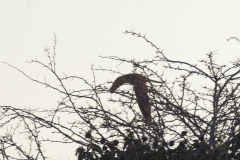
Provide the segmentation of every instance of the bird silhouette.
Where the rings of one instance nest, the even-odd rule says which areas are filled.
[[[133,85],[135,93],[139,107],[144,118],[146,122],[150,122],[151,120],[151,110],[149,101],[149,97],[148,95],[146,82],[151,82],[162,83],[162,82],[151,80],[141,74],[131,73],[132,74],[127,74],[119,77],[114,81],[110,89],[110,93],[112,93],[118,88],[122,85],[126,83]]]

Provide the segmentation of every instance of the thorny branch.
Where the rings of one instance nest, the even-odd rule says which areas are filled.
[[[82,77],[74,76],[69,76],[61,77],[56,71],[56,49],[57,39],[54,34],[54,47],[52,56],[49,48],[44,49],[49,60],[47,65],[37,60],[33,60],[29,62],[38,64],[50,71],[60,85],[60,87],[56,87],[48,83],[37,80],[26,74],[21,70],[3,61],[3,63],[15,69],[31,80],[56,91],[62,95],[58,105],[53,109],[42,110],[36,109],[17,108],[12,106],[1,106],[0,124],[2,128],[14,123],[18,125],[12,127],[13,131],[19,130],[27,135],[26,140],[31,142],[30,148],[28,152],[21,145],[14,141],[14,134],[17,132],[9,132],[0,137],[0,153],[7,159],[17,158],[7,152],[14,147],[20,156],[29,159],[47,159],[42,148],[46,142],[65,143],[75,143],[88,149],[89,151],[93,144],[98,144],[103,138],[106,142],[103,145],[112,143],[117,140],[122,143],[128,134],[132,131],[141,145],[146,145],[155,150],[162,147],[168,149],[175,146],[173,142],[187,141],[188,146],[193,145],[193,140],[197,138],[203,143],[202,147],[207,147],[212,154],[219,144],[219,139],[227,136],[228,140],[234,140],[233,136],[239,133],[239,102],[239,69],[240,59],[225,65],[217,64],[214,58],[216,51],[211,51],[207,54],[207,58],[199,61],[199,64],[192,64],[187,62],[174,60],[169,59],[155,44],[139,33],[131,31],[126,31],[125,33],[141,38],[155,48],[157,55],[150,60],[137,61],[135,60],[128,60],[114,56],[99,56],[102,58],[117,61],[116,67],[120,67],[125,63],[132,64],[133,68],[133,72],[137,72],[150,79],[158,80],[164,82],[161,84],[155,84],[149,83],[147,89],[151,106],[151,112],[153,121],[150,125],[146,125],[142,116],[136,108],[137,104],[135,95],[131,91],[131,86],[128,90],[117,89],[115,93],[108,99],[108,103],[101,98],[101,95],[109,94],[109,88],[113,82],[97,83],[95,71],[100,72],[108,72],[118,76],[124,74],[112,69],[105,69],[101,67],[95,70],[92,64],[93,84]],[[171,81],[164,74],[160,74],[150,65],[163,66],[165,73],[172,70],[181,73],[180,76]],[[41,134],[40,132],[43,128],[47,128],[55,134],[61,135],[64,139],[49,139],[46,137],[40,140]],[[64,83],[70,80],[75,80],[85,85],[86,89],[68,89]],[[200,83],[198,89],[194,88],[190,85],[196,83],[191,81],[193,77],[206,80],[208,84]],[[67,123],[62,123],[60,117],[67,117]],[[30,152],[34,149],[37,150],[37,153]],[[148,139],[143,141],[143,137]],[[229,142],[224,145],[230,145]],[[235,38],[229,38],[232,39],[239,40]]]

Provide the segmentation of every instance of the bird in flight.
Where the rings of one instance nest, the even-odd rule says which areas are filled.
[[[135,93],[139,107],[144,118],[146,122],[150,122],[151,120],[151,110],[149,101],[149,97],[147,91],[147,87],[146,82],[149,82],[164,83],[162,82],[151,80],[141,74],[131,73],[132,74],[127,74],[119,77],[114,81],[110,89],[110,93],[112,93],[118,88],[124,84],[127,83],[133,85]]]

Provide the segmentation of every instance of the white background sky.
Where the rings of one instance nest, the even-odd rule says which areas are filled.
[[[219,0],[215,1],[203,0],[199,1],[187,0],[164,0],[147,1],[139,0],[130,1],[124,0],[119,1],[113,0],[90,1],[74,0],[70,1],[46,0],[2,0],[0,3],[0,61],[9,63],[19,68],[32,77],[41,80],[45,75],[50,82],[56,82],[54,78],[43,68],[26,62],[36,58],[44,62],[48,62],[42,47],[53,47],[53,35],[54,31],[58,39],[56,60],[57,62],[57,71],[61,76],[63,72],[69,75],[74,75],[83,77],[91,81],[92,77],[90,66],[91,63],[95,63],[96,68],[99,65],[105,68],[115,67],[114,61],[99,58],[100,55],[105,56],[117,56],[129,59],[135,58],[138,60],[145,58],[152,58],[155,54],[155,50],[141,39],[128,35],[122,34],[126,30],[132,30],[146,35],[146,37],[159,47],[165,50],[165,54],[168,58],[190,62],[194,63],[205,57],[205,54],[211,50],[219,50],[218,61],[221,63],[238,57],[240,50],[240,45],[236,41],[225,42],[231,36],[240,37],[240,1],[234,0]],[[52,108],[56,107],[60,96],[52,90],[47,89],[29,80],[18,72],[9,67],[1,62],[0,67],[1,78],[0,91],[1,102],[0,105],[11,105],[15,107],[28,107],[37,108],[48,107]],[[65,148],[55,147],[54,152],[58,155],[54,155],[55,159],[73,159],[73,153],[74,147]],[[96,72],[97,82],[101,83],[106,81],[115,79],[117,75],[107,75],[106,73]],[[119,70],[123,73],[129,73],[132,69],[120,67]]]

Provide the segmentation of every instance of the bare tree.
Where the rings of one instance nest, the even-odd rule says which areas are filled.
[[[196,64],[170,59],[154,44],[141,34],[130,31],[124,32],[145,40],[156,50],[156,55],[150,60],[137,61],[111,56],[105,57],[101,56],[99,57],[120,62],[118,66],[125,62],[133,65],[133,72],[146,78],[139,86],[127,79],[127,82],[133,85],[135,90],[136,98],[131,91],[131,87],[126,90],[119,89],[115,91],[122,83],[110,89],[112,82],[106,82],[102,84],[96,84],[95,77],[95,72],[107,72],[116,74],[116,77],[124,75],[112,69],[106,69],[100,68],[96,69],[92,68],[95,83],[92,84],[82,77],[74,76],[70,76],[60,77],[56,71],[55,54],[56,56],[55,47],[57,43],[57,39],[55,35],[52,57],[49,49],[45,47],[45,51],[49,59],[48,65],[37,60],[33,60],[28,63],[36,63],[46,68],[56,77],[61,88],[55,87],[45,81],[43,82],[32,78],[19,69],[5,62],[4,63],[20,72],[29,79],[54,90],[61,93],[63,97],[55,109],[43,110],[19,108],[11,106],[1,106],[2,110],[0,120],[2,128],[12,123],[19,124],[1,138],[1,153],[4,159],[18,159],[7,152],[13,147],[20,157],[30,159],[47,159],[43,151],[43,144],[47,142],[79,144],[80,147],[76,150],[76,154],[79,160],[84,159],[170,159],[229,159],[239,157],[238,149],[240,149],[239,116],[239,81],[240,63],[239,59],[228,64],[217,64],[214,58],[215,52],[210,51],[207,55],[206,59],[201,60]],[[26,134],[26,139],[32,144],[27,152],[24,147],[18,144],[13,140],[16,130],[20,130]],[[87,85],[86,89],[75,89],[70,92],[63,83],[71,79],[80,81]],[[120,106],[120,110],[115,110],[111,107],[107,107],[100,97],[103,94],[110,94],[109,90],[116,93],[108,101],[108,103],[116,103]],[[165,68],[165,72],[176,71],[179,75],[175,80],[171,81],[163,74],[159,74],[155,66],[161,66]],[[53,140],[46,137],[41,137],[40,132],[44,127],[63,137],[63,139]],[[146,100],[143,105],[137,94],[141,94],[137,90],[140,85],[145,94]],[[68,123],[64,124],[60,123],[56,115],[69,116]],[[205,85],[202,80],[197,89],[192,86],[194,77],[206,81]],[[158,84],[146,83],[150,79],[155,79],[163,83]],[[146,125],[143,116],[148,120],[148,116],[152,118],[152,123]],[[134,107],[137,103],[142,113],[141,115]],[[79,102],[84,99],[90,102],[84,104]],[[236,38],[232,36],[229,40],[234,39],[240,41]],[[34,148],[37,152],[31,152]],[[132,119],[129,114],[133,114]],[[19,127],[24,125],[24,129]],[[45,116],[41,116],[43,112]]]

